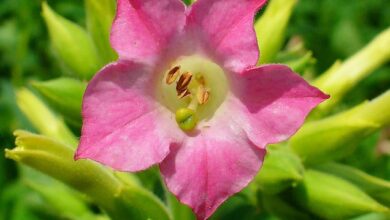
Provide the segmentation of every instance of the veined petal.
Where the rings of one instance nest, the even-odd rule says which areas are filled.
[[[240,75],[234,76],[241,79],[233,80],[236,82],[235,89],[235,96],[230,96],[229,100],[231,113],[236,115],[235,119],[240,121],[248,135],[249,139],[254,142],[257,146],[264,147],[268,144],[275,143],[286,140],[300,128],[309,112],[320,103],[329,98],[329,96],[323,93],[318,89],[310,85],[302,78],[285,65],[266,65],[256,68],[248,70]]]
[[[159,165],[164,179],[170,191],[177,196],[180,201],[190,206],[196,214],[199,220],[204,220],[211,216],[216,209],[229,197],[243,189],[253,178],[260,168],[265,154],[265,150],[255,147],[251,141],[247,139],[245,132],[226,117],[220,117],[220,119],[214,120],[215,124],[207,128],[203,128],[199,133],[187,138],[183,144],[176,144],[171,147],[171,151],[167,158]]]
[[[202,42],[199,42],[204,51],[221,63],[227,69],[234,72],[240,72],[248,67],[256,65],[259,54],[255,32],[253,27],[254,15],[259,8],[265,4],[266,0],[197,0],[192,7],[187,18],[187,31],[196,36]]]
[[[137,171],[145,169],[160,162],[165,158],[169,151],[169,145],[174,139],[176,132],[180,132],[170,113],[157,103],[154,97],[153,75],[149,68],[137,64],[126,62],[119,62],[107,66],[96,75],[89,84],[85,93],[82,106],[83,124],[80,143],[74,159],[88,158],[99,162],[121,171]]]
[[[162,50],[164,50],[171,39],[183,28],[185,21],[185,5],[179,0],[117,0],[117,10],[116,17],[112,26],[111,35],[111,45],[118,53],[121,60],[130,60],[136,62],[148,62],[152,63],[157,61]]]

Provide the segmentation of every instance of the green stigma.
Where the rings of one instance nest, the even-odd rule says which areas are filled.
[[[184,131],[189,131],[193,130],[196,126],[198,122],[198,119],[194,110],[187,108],[181,108],[177,110],[175,115],[176,121],[181,129]]]

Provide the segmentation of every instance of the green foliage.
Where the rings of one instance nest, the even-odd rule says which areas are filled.
[[[74,148],[76,147],[78,142],[75,136],[71,131],[66,125],[62,119],[53,112],[36,96],[32,92],[27,89],[20,89],[17,93],[17,102],[20,109],[39,132],[50,137],[52,137],[69,145]]]
[[[316,164],[342,158],[353,152],[357,143],[382,128],[390,125],[390,90],[372,101],[364,103],[344,112],[319,120],[306,123],[291,139],[290,144],[293,150],[303,159],[306,164]]]
[[[325,219],[345,219],[372,212],[389,212],[388,208],[384,207],[354,185],[342,179],[335,176],[312,170],[307,170],[303,181],[293,190],[292,194],[299,205],[307,209],[314,214]]]
[[[389,191],[390,165],[389,153],[377,146],[389,142],[389,135],[384,132],[390,121],[389,109],[390,69],[388,62],[389,43],[383,38],[374,38],[390,26],[390,6],[386,0],[330,0],[316,1],[308,0],[290,1],[271,0],[255,25],[263,62],[285,63],[304,77],[311,80],[322,73],[321,77],[312,81],[336,97],[334,101],[311,115],[307,123],[289,142],[269,147],[262,170],[248,187],[225,202],[211,218],[217,220],[242,219],[246,220],[263,219],[269,220],[298,219],[347,219],[358,216],[352,220],[383,220],[389,218],[390,195]],[[156,167],[136,174],[113,172],[91,161],[74,161],[73,156],[81,123],[80,113],[82,98],[88,80],[105,64],[118,58],[109,44],[109,32],[115,9],[113,0],[85,0],[84,4],[77,0],[43,2],[43,17],[41,17],[41,1],[19,0],[3,0],[0,15],[0,145],[7,148],[16,147],[6,152],[7,157],[19,163],[0,156],[0,219],[22,220],[47,219],[95,219],[99,220],[118,219],[153,219],[194,220],[194,216],[188,207],[180,203],[164,187]],[[23,131],[14,132],[17,137],[14,144],[12,131],[19,128],[35,131],[38,135]],[[382,39],[380,44],[364,45]],[[38,95],[28,88],[31,84]],[[194,0],[184,0],[188,6]]]
[[[315,168],[342,178],[354,184],[374,198],[390,208],[390,182],[381,179],[370,175],[363,172],[353,167],[341,164],[333,163],[326,163],[328,164],[323,164]]]
[[[94,0],[86,0],[85,3],[86,7],[87,21],[87,27],[97,48],[98,52],[103,63],[107,63],[116,59],[116,55],[109,43],[109,38],[111,25],[113,21],[115,10],[115,0],[102,0],[98,1]]]
[[[50,34],[50,39],[53,46],[59,57],[59,60],[63,61],[66,67],[70,69],[71,73],[74,74],[82,79],[90,79],[102,65],[100,59],[99,59],[97,50],[89,34],[80,26],[64,18],[52,10],[45,1],[42,5],[42,14],[44,18]]]
[[[150,192],[140,187],[133,185],[126,185],[114,176],[111,171],[91,161],[74,161],[73,156],[73,149],[67,145],[44,136],[34,134],[21,130],[15,132],[16,138],[16,147],[11,150],[6,150],[6,157],[27,165],[57,179],[89,196],[95,202],[106,211],[114,219],[125,219],[129,218],[134,219],[154,219],[169,220],[169,214],[161,202]],[[83,212],[81,204],[75,204],[70,208]],[[50,189],[38,190],[47,197],[50,197]]]
[[[263,166],[261,171],[255,178],[255,183],[258,188],[265,194],[276,194],[282,191],[295,185],[295,184],[303,179],[304,166],[299,158],[285,146],[277,147],[272,147],[270,146],[266,155]]]
[[[32,84],[43,97],[52,105],[54,109],[61,113],[70,124],[74,125],[79,128],[81,127],[81,110],[82,98],[87,84],[84,82],[75,79],[62,77],[53,80],[42,82],[33,82]]]
[[[278,52],[282,48],[285,38],[285,33],[290,17],[297,2],[297,0],[274,0],[269,3],[265,12],[255,24],[255,28],[258,42],[259,42],[259,49],[261,52],[258,63],[268,63],[274,60]]]

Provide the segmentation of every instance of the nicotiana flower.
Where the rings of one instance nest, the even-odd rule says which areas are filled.
[[[286,66],[280,65],[267,65],[255,67],[259,53],[253,25],[254,14],[267,0],[199,0],[188,8],[179,0],[118,0],[116,17],[112,26],[111,45],[119,55],[119,60],[103,68],[90,82],[84,96],[82,111],[83,123],[81,139],[75,158],[88,158],[122,171],[140,171],[158,164],[168,189],[181,201],[193,209],[199,219],[206,219],[230,196],[238,192],[248,184],[260,169],[266,150],[265,145],[285,140],[298,130],[310,110],[329,97],[311,86]]]

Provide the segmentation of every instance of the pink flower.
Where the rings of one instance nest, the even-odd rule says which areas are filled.
[[[179,200],[192,208],[199,219],[207,219],[226,199],[246,186],[260,169],[268,144],[285,140],[297,131],[312,108],[329,97],[311,86],[284,65],[267,65],[255,67],[259,53],[253,26],[254,14],[267,0],[199,0],[189,9],[179,0],[118,0],[117,13],[111,32],[111,45],[119,54],[119,60],[103,68],[90,82],[84,96],[82,114],[84,119],[80,143],[75,158],[88,158],[122,171],[140,171],[159,164],[165,182],[170,190]]]

